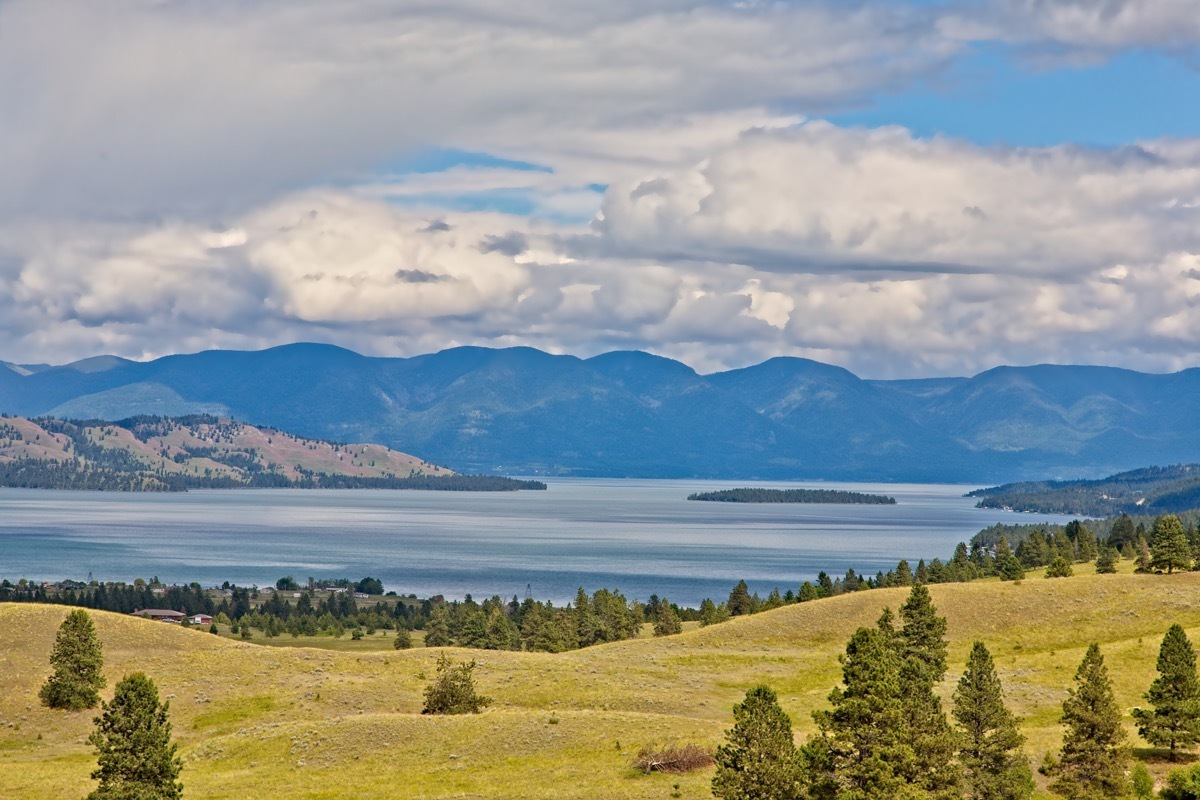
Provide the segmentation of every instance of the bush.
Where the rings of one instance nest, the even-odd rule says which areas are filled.
[[[645,747],[640,750],[633,763],[634,767],[645,773],[658,772],[674,774],[681,774],[708,767],[714,763],[714,758],[710,751],[695,744],[683,744],[655,748]]]
[[[436,678],[425,690],[425,701],[422,714],[454,714],[479,713],[483,708],[491,703],[491,699],[476,693],[472,673],[476,666],[474,661],[453,664],[444,653],[438,658]]]
[[[1151,800],[1154,796],[1154,780],[1146,766],[1142,763],[1138,762],[1133,769],[1131,775],[1131,780],[1134,796],[1140,800]]]
[[[1200,763],[1189,768],[1173,770],[1169,773],[1165,787],[1160,794],[1162,800],[1200,800]]]

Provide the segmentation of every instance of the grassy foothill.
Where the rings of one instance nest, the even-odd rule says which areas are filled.
[[[422,691],[434,672],[438,649],[384,650],[382,634],[371,650],[272,647],[109,613],[91,613],[104,648],[107,699],[122,674],[146,671],[170,703],[175,736],[181,745],[185,797],[393,798],[663,798],[677,789],[682,797],[708,797],[711,768],[685,775],[642,775],[631,763],[644,745],[681,743],[716,746],[731,723],[731,708],[751,685],[764,681],[775,688],[802,741],[814,728],[810,717],[840,678],[838,656],[855,627],[874,624],[883,606],[899,607],[907,589],[872,590],[783,608],[666,638],[644,638],[560,654],[451,650],[453,658],[475,659],[477,688],[495,701],[479,716],[422,717]],[[1021,718],[1032,765],[1061,744],[1060,705],[1089,642],[1100,642],[1131,739],[1141,757],[1152,754],[1135,734],[1129,713],[1154,678],[1158,648],[1166,628],[1178,621],[1194,641],[1200,636],[1200,573],[1134,575],[1126,562],[1120,574],[930,586],[934,602],[948,621],[950,672],[940,690],[947,703],[974,639],[983,639],[995,657],[1009,705]],[[86,742],[95,712],[53,712],[38,703],[56,630],[68,609],[42,605],[0,605],[0,783],[10,796],[79,797],[93,789],[94,754]],[[1160,778],[1171,765],[1152,756],[1149,769]],[[271,643],[291,644],[287,635]]]

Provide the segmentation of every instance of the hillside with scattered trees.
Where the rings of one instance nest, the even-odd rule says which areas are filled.
[[[95,420],[82,421],[45,418],[0,417],[0,487],[118,491],[172,492],[196,488],[332,488],[413,489],[464,491],[503,491],[546,488],[544,484],[495,476],[460,475],[416,457],[378,445],[338,443],[300,437],[285,432],[203,414],[175,418],[140,416],[114,422]]]

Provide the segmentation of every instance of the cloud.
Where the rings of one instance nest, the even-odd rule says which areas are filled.
[[[100,215],[235,214],[296,188],[369,174],[398,156],[430,146],[458,146],[505,155],[538,148],[588,158],[613,156],[578,151],[607,144],[651,159],[653,142],[624,138],[623,131],[663,128],[770,107],[822,111],[906,82],[943,62],[959,45],[936,33],[929,11],[885,3],[730,4],[693,0],[624,0],[599,6],[574,0],[455,0],[426,4],[373,0],[269,2],[150,3],[139,0],[11,0],[0,5],[0,105],[6,112],[0,131],[0,212]]]
[[[1200,250],[1200,161],[1193,147],[1168,143],[1104,150],[1065,146],[1049,148],[983,148],[947,138],[920,139],[901,128],[847,129],[816,122],[788,129],[752,130],[698,163],[609,187],[596,227],[600,235],[580,246],[606,250],[609,255],[692,261],[717,260],[743,263],[766,271],[807,272],[999,273],[1069,279],[1080,271],[1128,263],[1154,263],[1165,252]]]
[[[1039,55],[1072,58],[1100,58],[1130,49],[1155,49],[1193,56],[1200,41],[1200,0],[994,0],[986,3],[952,5],[939,23],[939,29],[949,37],[975,41],[1000,41],[1028,48]]]
[[[800,2],[457,0],[428,4],[386,0],[150,3],[139,0],[0,0],[0,359],[61,362],[106,351],[136,358],[216,347],[260,347],[298,340],[331,341],[372,354],[409,355],[460,344],[529,345],[586,355],[617,347],[640,347],[714,370],[790,353],[840,363],[871,375],[960,374],[1006,362],[1085,361],[1159,370],[1195,365],[1200,351],[1200,140],[1142,142],[1122,148],[983,148],[947,137],[918,138],[902,128],[841,129],[814,118],[931,80],[979,43],[998,42],[1039,58],[1100,59],[1137,47],[1190,53],[1199,39],[1200,0],[997,0],[988,3]],[[405,157],[434,146],[488,155],[432,174],[407,171]]]

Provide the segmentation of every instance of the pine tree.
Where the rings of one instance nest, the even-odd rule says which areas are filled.
[[[1129,756],[1124,744],[1125,734],[1121,724],[1121,712],[1115,701],[1112,685],[1098,645],[1093,642],[1075,674],[1076,684],[1063,704],[1062,722],[1066,729],[1058,767],[1058,776],[1050,788],[1072,800],[1091,800],[1108,797],[1119,798],[1127,791],[1125,769]]]
[[[50,658],[54,671],[40,690],[39,696],[44,704],[52,708],[71,710],[80,710],[94,707],[100,702],[98,690],[105,686],[106,681],[102,674],[103,660],[101,645],[90,617],[83,609],[75,609],[69,613],[59,627]]]
[[[1092,562],[1098,555],[1098,546],[1096,538],[1090,529],[1081,525],[1076,540],[1076,545],[1078,553],[1078,560],[1083,563]]]
[[[1000,537],[995,547],[995,570],[1002,580],[1019,580],[1024,578],[1024,567],[1019,559],[1012,553],[1005,537]]]
[[[1179,516],[1166,515],[1155,519],[1152,536],[1153,545],[1149,567],[1157,571],[1165,570],[1169,574],[1176,570],[1188,570],[1192,564],[1191,547]]]
[[[1058,578],[1071,577],[1073,574],[1073,569],[1070,561],[1063,556],[1059,555],[1054,557],[1047,566],[1044,574],[1046,578]]]
[[[449,611],[445,603],[439,603],[433,607],[426,625],[424,642],[426,647],[444,647],[452,644],[450,629]]]
[[[954,692],[952,714],[959,726],[959,759],[962,765],[968,797],[972,800],[1024,800],[1032,796],[1034,785],[1028,761],[1020,750],[1024,737],[1019,733],[1016,720],[1003,704],[1001,685],[989,652],[983,642],[975,641],[966,669]]]
[[[1195,652],[1182,627],[1175,623],[1167,632],[1161,645],[1157,663],[1158,678],[1152,683],[1144,698],[1154,707],[1150,709],[1137,708],[1132,711],[1140,735],[1152,744],[1169,746],[1172,761],[1176,760],[1177,748],[1200,743],[1200,682],[1197,677]]]
[[[436,678],[424,689],[425,699],[422,714],[455,714],[478,713],[491,702],[491,698],[477,695],[472,674],[476,666],[474,661],[453,664],[444,651],[438,658]]]
[[[747,584],[744,580],[740,580],[731,592],[727,603],[729,611],[732,616],[739,616],[751,613],[752,607],[752,601],[750,597]]]
[[[176,755],[177,745],[170,742],[171,726],[168,718],[169,702],[160,703],[155,683],[142,673],[134,673],[125,677],[117,684],[112,702],[103,704],[102,714],[95,719],[96,728],[88,740],[98,750],[98,768],[90,776],[99,781],[99,786],[88,796],[88,800],[178,800],[182,795],[182,784],[177,781],[183,765]]]
[[[671,605],[669,601],[664,597],[659,607],[657,618],[654,625],[654,636],[665,636],[677,634],[682,632],[682,623],[677,613]]]
[[[917,792],[907,777],[915,770],[916,755],[909,741],[907,712],[902,699],[901,664],[889,613],[885,613],[878,628],[859,628],[847,643],[843,666],[843,686],[833,690],[829,697],[833,709],[813,713],[821,732],[804,747],[807,776],[811,794],[850,800],[912,796]]]
[[[1127,514],[1122,513],[1117,519],[1112,526],[1108,540],[1108,545],[1119,550],[1123,550],[1126,544],[1132,545],[1136,543],[1136,532],[1134,524],[1131,517]]]
[[[1111,547],[1106,545],[1101,548],[1095,563],[1095,571],[1099,574],[1114,574],[1116,571],[1116,563],[1118,555],[1117,551]]]
[[[895,639],[900,659],[900,683],[902,703],[907,714],[907,729],[905,733],[914,753],[912,768],[906,775],[910,785],[929,792],[931,797],[957,797],[958,773],[952,765],[956,742],[939,699],[933,690],[945,675],[947,647],[945,640],[946,620],[938,616],[927,587],[919,584],[914,586],[899,613],[903,625]]]
[[[1139,573],[1151,572],[1152,555],[1145,537],[1139,534],[1136,541],[1135,548],[1136,555],[1135,562],[1135,571]],[[1139,524],[1139,530],[1143,527]]]
[[[733,708],[734,726],[726,734],[726,740],[715,753],[716,770],[712,780],[712,793],[723,800],[797,800],[803,796],[799,757],[794,744],[791,721],[778,704],[775,692],[768,687],[760,685],[747,690],[744,701]]]

